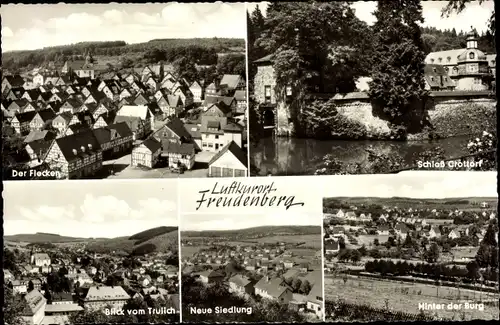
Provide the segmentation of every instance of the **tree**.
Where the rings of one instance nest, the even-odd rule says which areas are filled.
[[[445,17],[449,16],[450,14],[454,12],[459,13],[463,11],[466,7],[467,3],[468,3],[472,0],[449,0],[447,5],[442,11],[442,16]],[[495,10],[493,10],[488,23],[489,31],[492,35],[494,40],[495,36],[496,27],[495,20]],[[479,0],[479,4],[483,4],[484,0]]]
[[[27,291],[30,292],[34,290],[34,284],[31,279],[28,283],[28,286]]]
[[[374,113],[394,124],[408,127],[415,123],[413,114],[416,109],[416,105],[424,106],[426,95],[424,75],[425,57],[425,51],[420,29],[418,24],[423,22],[421,0],[378,1],[378,7],[374,14],[377,20],[373,27],[374,33],[374,49],[372,67],[372,79],[369,92],[374,106]]]
[[[301,285],[299,290],[299,294],[300,293],[304,295],[308,295],[312,287],[308,280],[305,280]]]
[[[377,239],[376,237],[373,241],[374,246],[379,246],[380,244],[378,237]],[[392,238],[391,236],[390,238]]]
[[[292,290],[294,292],[298,292],[302,284],[302,282],[299,278],[295,278],[292,282],[292,286],[291,284]]]
[[[362,256],[360,252],[358,251],[360,250],[354,250],[351,252],[350,259],[353,262],[358,262],[360,261]]]
[[[497,246],[497,237],[493,228],[493,226],[491,223],[488,227],[483,239],[482,244],[485,245],[493,246]]]
[[[24,308],[24,306],[21,300],[17,298],[13,291],[11,287],[4,286],[4,294],[3,315],[4,313],[3,320],[4,324],[13,325],[24,325],[26,324],[20,316],[19,316]]]
[[[195,81],[193,80],[198,80],[198,72],[197,70],[194,62],[189,60],[186,56],[182,56],[178,58],[173,62],[173,64],[175,73],[180,77],[178,78],[184,78],[190,82]]]
[[[439,258],[439,248],[437,244],[436,243],[432,243],[429,249],[429,250],[426,251],[424,255],[427,262],[431,263],[435,263]]]

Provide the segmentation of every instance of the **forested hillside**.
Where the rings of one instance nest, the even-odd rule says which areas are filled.
[[[209,65],[216,64],[218,55],[232,53],[245,53],[245,39],[213,38],[197,38],[195,39],[158,39],[143,43],[128,44],[123,41],[95,42],[84,42],[68,45],[49,47],[37,50],[25,51],[18,51],[2,53],[2,65],[4,69],[13,70],[38,66],[43,66],[51,62],[62,65],[67,60],[82,59],[85,54],[90,52],[95,57],[103,56],[110,57],[116,57],[115,61],[129,67],[143,64],[156,63],[160,61],[172,62],[180,57],[185,57],[194,63],[201,65]]]

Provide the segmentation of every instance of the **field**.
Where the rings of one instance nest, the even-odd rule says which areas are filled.
[[[450,208],[462,210],[479,209],[478,203],[487,202],[492,207],[497,206],[497,198],[491,197],[475,197],[453,198],[440,199],[422,198],[423,199],[396,197],[389,198],[371,197],[337,197],[333,198],[325,198],[323,201],[323,205],[326,211],[327,207],[341,203],[347,205],[352,205],[357,206],[375,204],[392,207],[396,206],[403,209],[411,208],[416,209],[446,209]]]
[[[302,246],[312,247],[316,248],[321,249],[322,243],[321,233],[316,234],[302,235],[286,235],[270,236],[262,238],[259,238],[258,243],[271,243],[282,242],[290,244],[296,244],[306,242]],[[320,231],[319,227],[318,228]]]
[[[315,255],[318,251],[321,248],[315,249],[306,249],[298,248],[294,248],[287,251],[291,251],[294,255],[295,256],[299,256],[306,257],[315,256]]]
[[[437,287],[433,285],[406,283],[400,283],[400,282],[349,277],[345,283],[343,279],[325,276],[325,292],[326,300],[335,301],[340,299],[353,304],[365,304],[377,308],[386,309],[417,314],[420,313],[418,303],[438,304],[461,303],[465,307],[465,302],[469,302],[479,303],[486,300],[496,301],[496,305],[489,304],[484,306],[484,311],[464,308],[460,311],[449,310],[445,308],[444,310],[434,310],[430,313],[437,313],[437,316],[452,319],[459,320],[463,316],[466,320],[479,319],[490,320],[499,318],[498,303],[499,294],[488,294],[470,290],[447,287]]]
[[[367,248],[373,245],[373,240],[378,239],[380,244],[382,244],[388,241],[389,235],[359,235],[358,237],[354,237],[358,240],[358,245],[356,245],[360,247],[364,244]]]
[[[204,246],[182,246],[181,249],[181,258],[185,258],[186,257],[188,258],[193,256],[201,250],[208,247]]]

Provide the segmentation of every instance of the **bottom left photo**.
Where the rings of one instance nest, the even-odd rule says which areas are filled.
[[[4,305],[4,324],[58,324],[149,323],[172,323],[180,321],[179,279],[179,246],[177,200],[177,181],[151,180],[138,182],[130,181],[79,181],[4,182]]]

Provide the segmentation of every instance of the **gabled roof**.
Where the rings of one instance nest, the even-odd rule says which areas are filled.
[[[87,156],[89,152],[95,152],[101,149],[100,148],[99,144],[92,131],[88,129],[82,132],[75,133],[71,135],[59,138],[55,140],[62,153],[68,162],[77,157],[81,158]]]
[[[174,133],[181,138],[190,139],[191,135],[187,130],[184,124],[179,118],[175,117],[174,117],[170,119],[170,121],[164,126],[169,129]]]
[[[281,278],[277,278],[269,279],[265,276],[259,280],[255,286],[255,288],[260,289],[267,292],[268,294],[274,298],[279,298],[285,291],[289,290],[289,287],[285,285],[283,280]]]
[[[242,78],[240,75],[224,74],[220,82],[220,85],[227,85],[228,89],[233,89],[237,88],[237,87],[240,82]]]
[[[131,131],[135,132],[139,130],[142,123],[143,123],[140,117],[132,116],[121,116],[117,115],[114,119],[114,123],[116,124],[121,123],[126,123]]]
[[[139,117],[143,120],[145,120],[151,116],[151,113],[146,105],[123,105],[117,113],[118,116],[126,116]]]
[[[230,142],[230,143],[223,147],[220,151],[215,154],[209,162],[208,164],[210,165],[214,163],[228,151],[232,153],[244,166],[247,166],[247,158],[245,152],[233,141]]]
[[[254,63],[272,63],[274,59],[274,54],[271,54],[267,55],[259,59],[254,61]]]
[[[20,122],[19,123],[29,122],[34,118],[37,113],[36,111],[27,111],[29,112],[19,113],[15,114],[16,119]]]
[[[236,90],[234,94],[234,96],[235,100],[240,101],[246,101],[246,91],[244,90]]]
[[[200,276],[204,276],[208,278],[217,277],[223,277],[226,275],[220,270],[207,270],[205,271],[200,273]]]
[[[41,140],[45,141],[54,139],[57,135],[55,133],[47,130],[39,131],[41,130],[31,130],[30,132],[24,140],[25,143],[29,143],[34,141]]]
[[[208,105],[217,103],[221,102],[225,102],[223,103],[229,106],[232,104],[235,99],[234,97],[222,96],[215,96],[209,95],[205,97],[204,104],[206,106],[210,106]]]
[[[194,144],[190,143],[185,143],[173,142],[167,139],[166,139],[162,141],[162,150],[163,152],[188,155],[193,154],[194,154],[195,149]]]
[[[40,117],[41,117],[44,122],[46,122],[50,120],[53,120],[56,116],[55,112],[51,109],[45,109],[37,112]]]
[[[146,146],[151,152],[155,152],[161,149],[161,143],[154,138],[155,137],[150,137],[142,142],[142,145]]]
[[[229,282],[231,282],[237,285],[242,287],[246,287],[247,285],[251,284],[251,282],[249,278],[240,274],[236,274],[229,279]]]
[[[12,86],[10,87],[19,87],[23,86],[25,81],[24,80],[20,75],[9,75],[4,77],[7,82]]]

